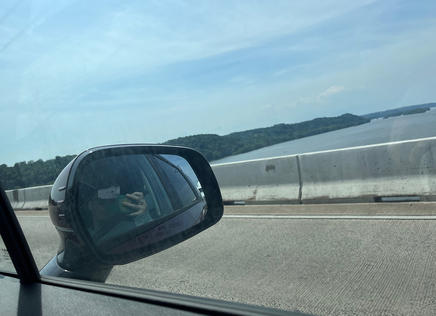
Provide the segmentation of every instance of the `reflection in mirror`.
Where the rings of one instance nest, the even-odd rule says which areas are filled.
[[[202,221],[207,211],[206,205],[200,184],[195,173],[189,164],[184,158],[173,155],[163,155],[147,154],[145,155],[125,155],[108,157],[92,160],[79,168],[75,177],[74,182],[77,189],[78,212],[88,233],[95,243],[101,242],[112,241],[122,236],[125,241],[145,233],[160,224],[182,213],[190,218],[179,229],[185,229]],[[123,243],[119,240],[114,245]]]
[[[162,155],[162,157],[163,157],[169,161],[174,165],[181,169],[181,170],[196,187],[199,192],[200,193],[202,198],[205,199],[204,193],[200,183],[195,173],[189,163],[182,157],[174,155]]]

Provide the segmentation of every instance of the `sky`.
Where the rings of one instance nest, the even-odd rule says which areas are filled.
[[[57,0],[44,1],[23,0],[0,2],[0,164],[11,166],[16,162],[52,158],[58,155],[77,154],[93,146],[122,143],[157,143],[183,136],[214,133],[219,135],[282,123],[295,123],[315,118],[352,113],[358,115],[397,107],[436,101],[436,40],[436,1],[373,1],[369,0],[295,1],[78,1]]]

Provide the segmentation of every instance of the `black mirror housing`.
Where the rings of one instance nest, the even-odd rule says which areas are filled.
[[[63,239],[58,255],[71,267],[71,262],[77,262],[84,258],[92,258],[102,266],[111,266],[129,263],[146,257],[175,245],[195,235],[217,223],[223,215],[223,202],[217,181],[208,162],[199,152],[188,148],[158,145],[117,145],[89,149],[78,156],[69,164],[59,176],[53,187],[49,203],[50,216]],[[68,253],[67,244],[74,244],[74,254]],[[71,258],[71,254],[79,257]]]

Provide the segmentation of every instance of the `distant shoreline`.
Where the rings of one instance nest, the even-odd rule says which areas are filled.
[[[422,112],[413,112],[414,110],[419,111],[422,109],[428,109],[427,111],[431,109],[432,108],[436,107],[436,103],[426,103],[424,104],[414,105],[387,110],[378,112],[368,113],[370,114],[360,115],[363,117],[371,120],[379,118],[386,118],[394,116],[399,116],[403,114],[407,115],[411,114],[424,113]],[[405,113],[409,113],[410,114],[405,114]]]

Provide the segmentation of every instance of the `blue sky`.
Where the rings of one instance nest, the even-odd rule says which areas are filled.
[[[428,1],[243,1],[23,1],[0,3],[0,102],[2,134],[0,138],[0,162],[12,166],[15,162],[51,158],[57,155],[75,154],[93,146],[118,143],[155,143],[178,137],[202,133],[226,134],[237,131],[283,123],[294,123],[318,117],[340,115],[344,113],[362,114],[395,107],[436,101],[436,40],[436,1]]]

